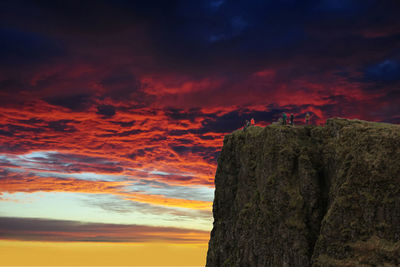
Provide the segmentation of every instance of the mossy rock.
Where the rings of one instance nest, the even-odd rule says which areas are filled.
[[[265,127],[251,126],[245,131],[239,130],[227,135],[219,158],[215,182],[215,196],[213,208],[214,227],[211,233],[206,266],[399,266],[400,216],[400,125],[334,118],[328,120],[325,126],[290,126],[272,125]]]

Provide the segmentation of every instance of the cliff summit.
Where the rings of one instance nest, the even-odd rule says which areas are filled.
[[[251,126],[246,131],[238,130],[225,136],[215,178],[215,197],[213,207],[214,224],[209,243],[206,266],[391,266],[400,266],[400,125],[334,118],[328,120],[325,126],[302,126],[296,127],[277,125],[272,125],[265,127]]]

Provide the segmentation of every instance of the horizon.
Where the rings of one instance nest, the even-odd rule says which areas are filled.
[[[77,265],[118,264],[132,266],[151,264],[159,266],[185,266],[204,265],[213,221],[214,176],[224,135],[243,127],[245,120],[255,119],[256,125],[265,126],[277,121],[283,113],[294,114],[296,125],[304,125],[305,113],[310,112],[312,125],[322,125],[327,118],[336,117],[400,124],[400,3],[395,1],[312,0],[302,1],[231,1],[225,0],[179,1],[11,1],[0,2],[0,251],[1,265]]]

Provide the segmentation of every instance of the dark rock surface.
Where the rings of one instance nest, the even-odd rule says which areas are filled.
[[[209,243],[206,266],[392,266],[400,266],[400,126],[388,124],[335,118],[328,120],[325,126],[300,126],[296,127],[273,125],[264,128],[251,125],[245,132],[238,130],[226,136],[218,164],[215,180],[215,197],[213,206],[214,224]]]

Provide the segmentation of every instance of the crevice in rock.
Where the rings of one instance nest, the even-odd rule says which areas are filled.
[[[314,254],[316,243],[321,231],[322,221],[326,214],[328,210],[329,200],[329,195],[330,185],[329,178],[321,165],[317,166],[317,173],[319,189],[318,194],[318,204],[316,208],[319,215],[317,223],[317,228],[316,226],[317,231],[311,235],[309,246],[310,250],[309,257],[310,255],[310,264]]]
[[[318,176],[320,188],[320,196],[319,201],[320,199],[321,215],[321,222],[326,213],[328,208],[329,200],[330,183],[328,177],[323,173],[326,173],[322,170],[321,169],[318,173]]]
[[[311,168],[315,171],[315,178],[316,186],[314,189],[314,203],[310,203],[310,210],[306,216],[305,221],[307,228],[309,233],[307,238],[308,244],[308,255],[310,264],[311,264],[315,249],[316,244],[321,232],[322,221],[326,214],[328,210],[329,201],[330,183],[330,176],[328,171],[323,161],[323,154],[321,148],[320,143],[312,137],[310,133],[307,133],[307,136],[311,139],[309,139],[312,146],[310,157],[312,166]]]

